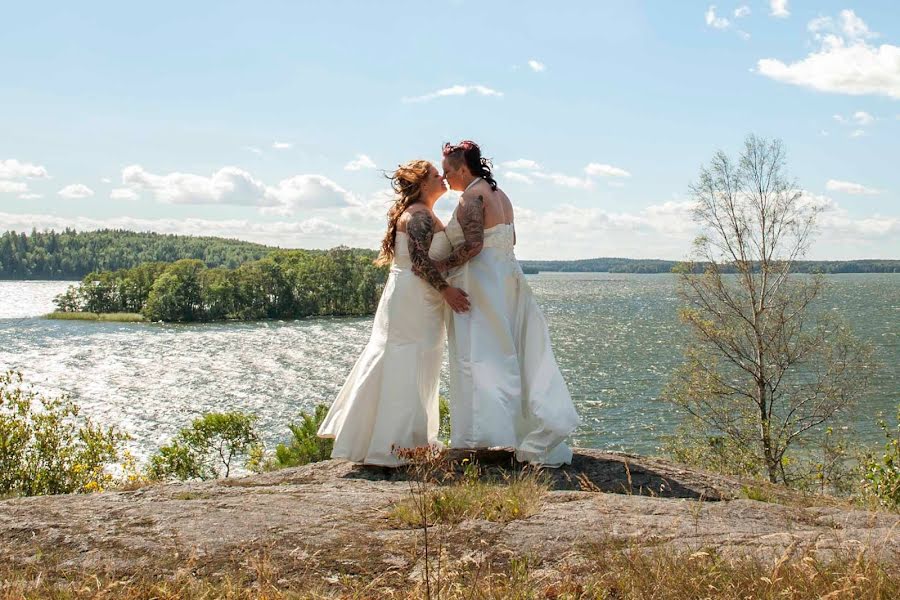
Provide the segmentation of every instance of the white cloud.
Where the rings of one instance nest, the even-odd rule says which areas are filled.
[[[357,228],[331,222],[318,216],[302,220],[254,221],[243,219],[218,220],[193,218],[183,219],[152,219],[128,217],[97,218],[85,217],[61,217],[53,215],[0,213],[0,221],[13,230],[29,230],[33,227],[39,230],[52,229],[60,230],[70,226],[80,231],[102,229],[122,229],[197,236],[215,236],[240,239],[290,248],[329,248],[344,244],[356,247],[376,248],[383,233],[382,223],[376,228]]]
[[[546,66],[542,63],[534,59],[528,60],[528,66],[535,72],[542,72],[546,70]]]
[[[43,195],[42,194],[34,193],[25,193],[19,195],[18,198],[27,200],[28,199],[38,199],[43,197]]]
[[[390,205],[394,202],[395,196],[393,191],[389,188],[374,193],[366,200],[361,199],[352,195],[347,198],[348,206],[342,208],[340,212],[341,216],[345,218],[357,218],[381,226],[386,222],[386,215]]]
[[[503,174],[503,178],[512,181],[523,183],[529,185],[533,184],[533,179],[523,174],[514,171],[510,171]]]
[[[109,184],[112,182],[110,178],[104,177],[99,180],[103,183],[108,184]]]
[[[48,178],[48,173],[45,167],[26,162],[21,162],[15,159],[0,160],[0,179],[40,178]]]
[[[272,145],[273,149],[281,150],[285,150],[290,149],[294,146],[292,142],[287,142],[275,141]]]
[[[631,175],[628,171],[608,164],[590,163],[584,169],[585,173],[590,176],[613,177],[630,177]]]
[[[870,114],[864,111],[858,111],[854,113],[853,118],[858,124],[863,126],[868,125],[874,122],[875,118]]]
[[[358,171],[364,169],[375,169],[377,164],[368,156],[364,154],[358,154],[355,160],[348,162],[344,167],[345,170],[352,171]]]
[[[110,199],[115,200],[123,200],[130,201],[138,199],[139,195],[134,189],[128,188],[117,188],[110,191]]]
[[[262,155],[263,153],[262,149],[252,146],[247,146],[246,149],[251,152],[257,155]]]
[[[559,173],[547,173],[539,171],[531,172],[530,177],[550,181],[555,184],[564,187],[586,189],[591,188],[593,184],[589,179],[575,177]]]
[[[760,74],[782,82],[814,89],[820,91],[853,95],[882,95],[900,99],[900,46],[885,44],[876,47],[865,41],[876,36],[853,11],[846,10],[841,12],[839,28],[829,17],[820,17],[809,22],[808,29],[819,43],[819,48],[803,59],[789,64],[777,59],[768,58],[757,61],[757,69]]]
[[[743,30],[737,30],[736,33],[737,33],[739,37],[746,41],[750,39],[751,39],[751,34]]]
[[[736,19],[744,18],[751,14],[751,10],[748,5],[743,5],[735,9],[733,14]]]
[[[438,98],[454,96],[464,96],[469,94],[473,94],[490,97],[502,97],[504,93],[482,85],[455,85],[450,87],[441,89],[424,95],[412,97],[406,97],[401,100],[406,103],[412,103],[429,101]]]
[[[541,170],[541,165],[534,160],[526,159],[518,159],[516,160],[501,162],[500,166],[505,169],[536,170]]]
[[[353,195],[326,177],[319,175],[298,175],[278,182],[278,185],[267,189],[265,195],[270,205],[262,211],[267,213],[287,215],[293,213],[298,209],[336,208],[355,204]]]
[[[708,26],[717,29],[726,29],[731,25],[728,19],[724,17],[720,17],[716,15],[716,5],[710,5],[705,14],[705,21]]]
[[[770,16],[781,18],[785,18],[791,15],[788,8],[788,0],[770,0]]]
[[[28,187],[27,183],[16,181],[0,180],[0,193],[19,194],[27,193]]]
[[[71,199],[81,199],[90,197],[94,195],[93,190],[84,184],[71,184],[64,187],[58,191],[58,195],[64,198]]]
[[[842,192],[852,195],[876,195],[882,193],[881,190],[870,188],[858,183],[831,179],[826,182],[826,189],[830,191]]]
[[[862,129],[857,129],[852,132],[851,132],[850,136],[851,138],[855,138],[862,137],[866,135],[866,132]]]
[[[186,173],[175,172],[163,175],[149,173],[139,165],[131,165],[122,170],[122,182],[133,190],[149,190],[159,202],[177,204],[228,204],[250,206],[264,206],[272,203],[265,200],[266,189],[262,182],[255,179],[247,172],[239,168],[231,166],[224,167],[209,177]]]

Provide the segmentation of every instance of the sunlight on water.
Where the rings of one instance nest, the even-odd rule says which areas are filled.
[[[19,368],[38,389],[52,393],[67,392],[92,416],[104,423],[117,424],[134,436],[131,449],[144,458],[192,418],[208,411],[241,410],[258,415],[260,430],[270,446],[286,438],[288,422],[301,410],[332,401],[369,336],[371,319],[313,319],[304,321],[179,325],[54,321],[33,318],[52,310],[52,297],[65,290],[69,282],[0,282],[0,368]],[[660,436],[672,430],[678,415],[657,399],[672,368],[679,363],[684,333],[676,318],[675,278],[665,275],[587,274],[543,274],[527,278],[548,318],[556,356],[584,423],[573,439],[579,445],[648,453],[657,450]],[[877,440],[876,413],[892,414],[899,396],[900,276],[888,275],[832,275],[822,304],[851,323],[857,334],[875,345],[881,367],[869,395],[851,425],[867,440]]]

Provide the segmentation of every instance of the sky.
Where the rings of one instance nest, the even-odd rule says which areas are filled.
[[[646,1],[572,2],[462,0],[285,2],[0,2],[0,230],[121,228],[231,237],[293,248],[378,247],[391,197],[384,173],[415,157],[439,162],[442,143],[472,138],[495,163],[497,180],[515,204],[519,259],[567,259],[603,256],[678,259],[686,257],[698,229],[691,219],[689,186],[718,149],[735,157],[748,133],[784,141],[791,178],[825,208],[809,259],[900,258],[900,15],[895,0],[846,1],[750,0],[743,2]],[[452,192],[437,202],[436,213],[446,220],[458,199]]]

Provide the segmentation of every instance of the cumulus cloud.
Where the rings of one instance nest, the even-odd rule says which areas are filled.
[[[882,193],[881,190],[870,188],[858,183],[831,179],[826,182],[826,189],[830,191],[842,192],[853,195],[876,195]]]
[[[525,175],[515,171],[510,171],[503,174],[503,178],[507,180],[522,183],[529,185],[533,184],[533,179]]]
[[[535,171],[529,174],[533,178],[549,181],[560,186],[572,188],[586,189],[590,188],[594,185],[589,179],[576,177],[560,173],[548,173],[540,171]]]
[[[45,167],[27,162],[21,162],[15,159],[0,160],[0,179],[29,179],[46,178],[49,176]]]
[[[874,122],[875,118],[870,114],[864,111],[858,111],[854,113],[853,118],[858,124],[863,126],[868,125]]]
[[[58,195],[64,198],[71,199],[81,199],[90,197],[94,195],[94,190],[83,184],[71,184],[64,187],[58,191]]]
[[[770,0],[770,16],[781,18],[785,18],[790,16],[790,12],[788,8],[788,0]]]
[[[312,217],[304,220],[256,221],[241,219],[216,220],[195,218],[179,219],[154,219],[127,217],[97,218],[85,217],[61,217],[53,215],[0,213],[0,220],[8,227],[15,230],[46,229],[60,230],[70,226],[80,231],[102,229],[125,229],[135,231],[150,231],[183,235],[227,237],[290,248],[329,248],[344,244],[356,247],[375,248],[380,240],[381,228],[358,228],[332,222],[320,217]]]
[[[751,9],[746,5],[742,5],[734,10],[733,16],[737,19],[743,18],[751,15]]]
[[[405,97],[401,100],[406,103],[415,103],[428,101],[443,97],[462,96],[472,94],[489,97],[502,97],[503,93],[486,86],[480,85],[455,85],[419,96],[409,97]]]
[[[528,66],[535,72],[542,72],[546,70],[546,66],[541,62],[534,59],[528,60]]]
[[[263,213],[289,215],[301,209],[337,208],[347,206],[354,200],[354,196],[335,182],[322,175],[312,174],[298,175],[281,180],[275,185],[267,185],[246,171],[235,166],[225,166],[209,176],[177,172],[165,174],[156,174],[149,172],[139,165],[131,165],[122,170],[122,181],[125,187],[115,191],[116,199],[134,199],[126,190],[135,194],[140,191],[147,191],[159,202],[175,204],[228,205],[256,207]]]
[[[298,175],[279,182],[276,186],[270,187],[266,190],[265,196],[268,201],[268,207],[261,209],[265,212],[275,214],[291,214],[300,209],[337,208],[344,207],[352,204],[353,196],[346,190],[326,177],[319,175]]]
[[[818,44],[818,49],[799,61],[789,63],[768,57],[757,62],[757,72],[778,81],[810,88],[820,91],[852,95],[881,95],[900,99],[900,46],[885,44],[875,47],[867,41],[878,36],[851,10],[843,10],[837,22],[827,16],[811,20],[807,27]]]
[[[717,29],[726,29],[730,26],[730,22],[727,18],[721,17],[716,15],[716,5],[710,5],[705,14],[705,21],[708,26]]]
[[[130,201],[135,200],[139,197],[137,192],[130,188],[117,188],[110,191],[110,199],[115,200],[123,200]]]
[[[584,169],[585,173],[590,176],[613,177],[630,177],[631,175],[628,171],[608,164],[590,163]]]
[[[358,154],[356,158],[345,165],[343,169],[350,171],[358,171],[364,169],[375,169],[377,164],[368,156],[364,154]]]
[[[541,170],[541,165],[533,160],[523,158],[509,161],[505,161],[499,164],[501,167],[506,169],[529,170]]]
[[[159,202],[175,204],[227,204],[252,206],[272,204],[265,199],[266,189],[262,182],[258,181],[249,173],[237,167],[229,166],[224,167],[208,177],[194,174],[177,172],[162,175],[150,173],[139,165],[129,165],[122,170],[122,183],[133,189],[150,191]]]
[[[276,141],[272,143],[272,148],[278,150],[285,150],[293,148],[293,143],[289,142]]]
[[[0,193],[21,194],[27,192],[28,186],[25,182],[4,180],[0,180]]]

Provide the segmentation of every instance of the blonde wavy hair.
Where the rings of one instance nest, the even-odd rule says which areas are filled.
[[[399,166],[392,174],[388,175],[395,195],[395,199],[387,214],[388,222],[387,230],[382,242],[379,255],[374,263],[380,266],[389,265],[393,259],[398,221],[408,207],[421,201],[422,184],[427,179],[431,165],[428,160],[413,160]]]

